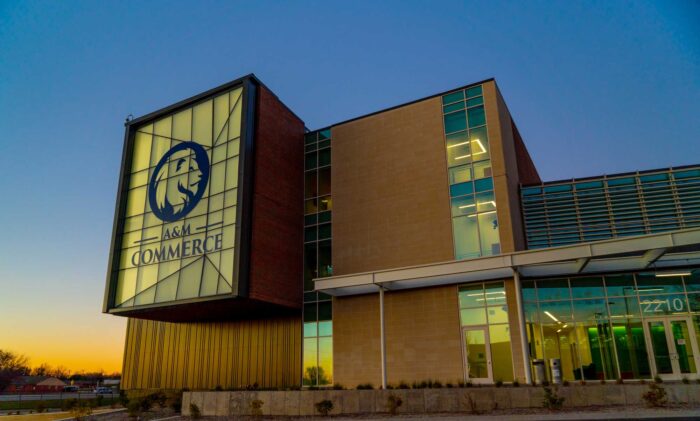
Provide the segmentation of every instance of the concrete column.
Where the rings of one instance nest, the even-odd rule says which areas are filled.
[[[524,307],[522,301],[522,292],[519,274],[517,270],[513,268],[513,273],[518,311],[520,326],[520,336],[524,367],[525,369],[526,383],[531,385],[532,379],[528,345],[525,320]]]
[[[386,355],[385,332],[384,304],[384,288],[379,285],[380,316],[380,335],[381,369],[381,373],[382,389],[386,390],[387,386]]]

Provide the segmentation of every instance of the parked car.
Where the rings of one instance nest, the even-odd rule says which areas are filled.
[[[79,391],[79,387],[77,386],[72,385],[68,386],[64,386],[63,388],[63,392],[77,392]]]
[[[113,392],[112,388],[108,387],[98,387],[94,389],[94,393],[97,394],[112,394]]]

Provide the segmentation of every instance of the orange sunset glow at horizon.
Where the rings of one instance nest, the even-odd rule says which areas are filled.
[[[0,320],[0,349],[27,357],[29,367],[34,368],[47,363],[51,368],[64,367],[72,373],[102,371],[106,374],[121,372],[126,319],[102,314],[87,318],[78,316],[78,312],[74,314],[65,314],[43,320],[37,320],[33,317],[21,318],[14,320]]]

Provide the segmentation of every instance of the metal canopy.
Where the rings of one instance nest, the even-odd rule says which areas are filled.
[[[315,290],[334,296],[356,295],[377,292],[380,287],[389,290],[397,290],[482,281],[512,277],[514,272],[518,272],[523,278],[605,273],[651,269],[669,269],[683,267],[700,266],[700,227],[655,234],[620,238],[538,250],[529,250],[467,260],[447,262],[315,279]]]

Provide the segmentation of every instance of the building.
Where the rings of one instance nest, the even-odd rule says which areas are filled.
[[[46,376],[18,376],[12,380],[9,386],[5,390],[6,393],[46,393],[61,392],[68,384],[57,378]]]
[[[425,381],[486,383],[543,380],[542,364],[559,363],[563,379],[599,379],[698,378],[700,316],[700,165],[543,183],[493,78],[310,132],[301,120],[255,77],[251,75],[127,123],[104,311],[128,317],[122,384],[123,389],[286,387],[372,384],[378,386]]]

